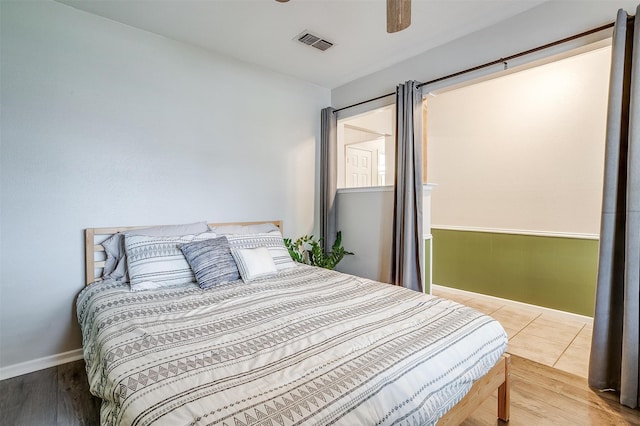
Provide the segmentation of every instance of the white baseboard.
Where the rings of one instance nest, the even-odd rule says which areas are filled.
[[[77,349],[66,352],[40,358],[0,368],[0,380],[2,380],[14,377],[63,364],[83,359],[83,349]]]

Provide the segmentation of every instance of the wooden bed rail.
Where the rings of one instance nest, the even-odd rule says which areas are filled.
[[[510,415],[510,355],[505,353],[494,367],[484,376],[478,380],[464,398],[437,422],[437,426],[452,425],[459,425],[490,396],[497,390],[498,405],[497,410],[497,418],[508,423]]]

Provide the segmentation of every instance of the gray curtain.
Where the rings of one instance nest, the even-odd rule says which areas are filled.
[[[423,228],[422,202],[423,198],[422,150],[422,94],[415,81],[409,81],[404,84],[399,85],[396,90],[397,119],[396,124],[396,160],[394,194],[393,236],[392,247],[391,283],[422,292],[423,287],[422,276],[424,261]]]
[[[336,221],[335,200],[337,188],[337,120],[335,110],[328,106],[321,111],[321,148],[320,171],[320,202],[321,206],[320,221],[320,236],[323,238],[325,250],[330,250],[335,240],[337,232],[336,227]]]
[[[596,304],[589,371],[589,385],[599,389],[613,389],[620,392],[620,403],[633,408],[640,406],[639,384],[640,366],[639,356],[640,346],[639,320],[640,316],[640,130],[639,103],[640,66],[638,54],[640,30],[637,18],[629,18],[626,12],[619,10],[615,26],[613,41],[605,155],[605,169]]]

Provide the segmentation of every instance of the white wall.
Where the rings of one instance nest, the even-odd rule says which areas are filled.
[[[384,282],[390,282],[390,268],[394,193],[392,187],[379,187],[364,190],[360,189],[353,190],[349,189],[340,190],[336,196],[337,230],[342,231],[342,242],[345,249],[355,254],[351,256],[346,256],[335,269],[339,271]]]
[[[0,368],[80,348],[81,344],[74,306],[76,296],[83,286],[83,229],[87,227],[182,223],[201,220],[217,221],[283,219],[285,234],[293,236],[314,232],[317,200],[316,189],[320,109],[330,103],[328,90],[188,46],[49,1],[27,2],[1,2],[1,106],[2,110],[1,197]]]
[[[428,178],[439,185],[433,195],[433,225],[542,232],[599,235],[606,120],[611,47],[604,47],[596,50],[501,77],[427,97],[428,123]]]
[[[513,18],[431,50],[383,70],[376,72],[332,90],[331,99],[333,108],[341,108],[382,95],[393,93],[397,84],[409,80],[428,81],[434,79],[539,46],[613,22],[620,7],[633,14],[637,5],[637,1],[619,0],[595,0],[584,2],[558,0],[544,3]],[[383,244],[384,235],[390,235],[391,222],[384,220],[387,216],[381,212],[370,211],[371,217],[360,222],[357,228],[341,227],[345,239],[351,231],[360,234],[364,228],[380,235],[380,239],[361,249],[358,254],[364,258],[377,259],[366,265],[349,265],[350,273],[366,276],[386,267],[387,258],[380,256],[378,248]],[[377,192],[378,200],[370,200],[370,206],[381,205],[384,195]],[[432,193],[434,210],[439,186]],[[589,38],[590,41],[601,39],[603,35],[599,34]],[[338,212],[338,215],[353,216],[352,212]],[[354,108],[359,113],[365,111],[365,106]],[[499,67],[486,72],[496,72]],[[348,114],[349,110],[344,110],[342,114]],[[452,80],[443,84],[453,84]]]
[[[354,253],[354,255],[346,256],[335,269],[339,271],[383,282],[390,282],[393,210],[394,204],[394,194],[392,185],[386,187],[343,189],[339,190],[336,197],[337,229],[342,231],[342,242],[345,249]],[[425,185],[423,196],[423,236],[429,236],[431,232],[431,185]]]

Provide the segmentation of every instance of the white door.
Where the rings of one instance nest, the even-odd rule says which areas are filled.
[[[372,180],[372,152],[347,146],[346,149],[346,171],[345,175],[346,179],[346,187],[370,187]]]

